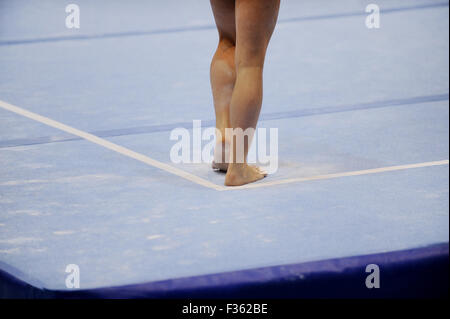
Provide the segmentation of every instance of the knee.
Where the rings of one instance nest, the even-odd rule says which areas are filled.
[[[219,41],[218,47],[218,51],[222,53],[229,52],[230,50],[234,52],[233,53],[234,55],[235,46],[235,42],[232,38],[224,36],[220,36]]]
[[[236,56],[236,65],[237,69],[242,68],[249,67],[258,68],[262,68],[264,64],[266,52],[267,44],[259,42],[254,44],[248,43],[242,48],[238,48]]]
[[[248,68],[259,69],[263,69],[265,57],[265,55],[260,53],[261,52],[250,52],[244,56],[240,56],[236,57],[236,63],[235,61],[236,69],[237,71]]]
[[[234,70],[236,66],[235,63],[235,44],[231,39],[225,38],[221,38],[219,41],[218,47],[215,53],[214,57],[212,61],[212,66],[216,65],[217,64],[222,66],[223,68],[224,62],[227,67],[232,69]]]

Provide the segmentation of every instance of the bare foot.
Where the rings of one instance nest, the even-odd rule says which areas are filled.
[[[268,174],[256,166],[246,164],[245,162],[241,164],[230,164],[229,168],[225,177],[225,186],[238,186],[254,182],[263,178]]]
[[[229,144],[225,142],[220,142],[222,143],[217,143],[214,150],[214,159],[212,163],[212,168],[219,171],[223,172],[227,172],[228,168],[229,146]]]
[[[214,161],[213,160],[212,165],[213,170],[216,170],[222,172],[227,172],[228,168],[228,163],[217,163]]]

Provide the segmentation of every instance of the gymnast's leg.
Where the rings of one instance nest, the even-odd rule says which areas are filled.
[[[263,68],[267,48],[277,20],[280,0],[235,0],[236,36],[235,62],[236,66],[236,79],[231,99],[229,111],[231,128],[245,130],[249,128],[256,129],[258,119],[262,103],[263,89]],[[251,135],[243,145],[238,145],[239,141],[231,136],[230,143],[230,161],[225,179],[225,185],[236,186],[253,182],[263,178],[266,174],[254,166],[248,165],[246,160],[251,141]],[[238,148],[243,149],[243,162],[238,157]]]

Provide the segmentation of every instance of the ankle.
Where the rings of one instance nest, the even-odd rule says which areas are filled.
[[[215,146],[214,155],[214,161],[217,163],[228,163],[229,161],[230,147],[229,143],[224,140],[222,141],[217,141]]]
[[[247,167],[248,165],[245,163],[229,163],[228,170],[229,171],[232,173],[238,173],[244,171]]]

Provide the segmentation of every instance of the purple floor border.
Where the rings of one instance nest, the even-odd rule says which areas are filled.
[[[194,298],[312,298],[433,298],[448,297],[449,243],[443,243],[426,247],[399,251],[295,264],[236,271],[223,273],[122,286],[81,290],[63,291],[42,289],[20,280],[4,270],[0,270],[0,298],[7,298]],[[380,288],[367,289],[364,281],[368,275],[365,271],[367,264],[377,264],[380,270]]]

